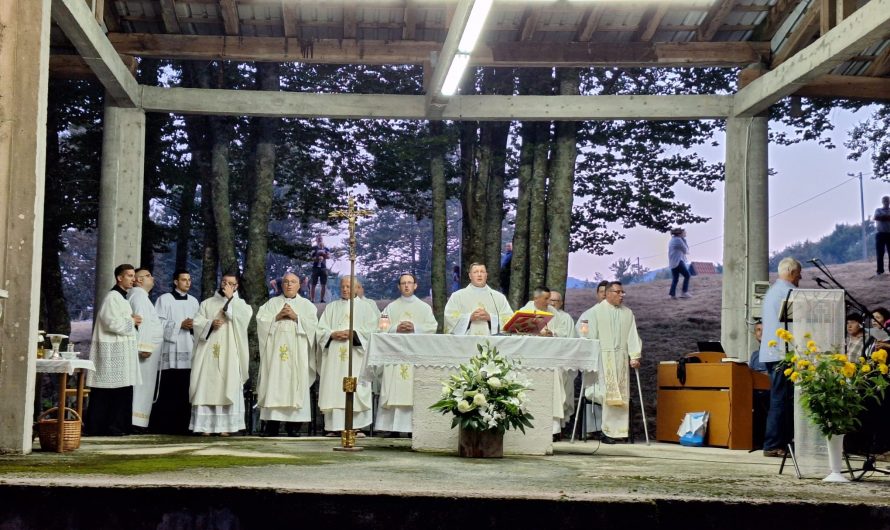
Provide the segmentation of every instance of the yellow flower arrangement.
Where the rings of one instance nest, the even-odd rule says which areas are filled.
[[[882,401],[888,382],[887,352],[883,349],[875,351],[868,359],[862,357],[850,359],[842,353],[820,352],[817,344],[805,334],[808,340],[803,347],[796,346],[792,333],[780,328],[775,335],[796,348],[786,354],[782,367],[784,376],[800,388],[803,406],[810,418],[825,436],[845,434],[854,431],[860,423],[859,416],[866,408],[867,400]]]

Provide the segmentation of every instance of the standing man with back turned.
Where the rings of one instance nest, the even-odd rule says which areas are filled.
[[[875,237],[877,265],[876,274],[879,276],[884,273],[884,259],[885,251],[890,255],[890,196],[884,196],[882,199],[882,207],[875,210],[873,218],[875,222],[876,232]]]

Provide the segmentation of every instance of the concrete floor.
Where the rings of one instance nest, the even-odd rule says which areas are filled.
[[[779,476],[780,459],[766,458],[759,453],[711,448],[688,448],[670,444],[600,445],[596,442],[556,443],[553,457],[510,456],[499,460],[462,459],[449,455],[411,452],[410,440],[369,438],[358,441],[366,449],[359,453],[333,452],[339,438],[167,437],[145,435],[122,438],[85,438],[80,450],[62,455],[37,451],[27,456],[0,455],[0,486],[144,487],[163,486],[266,488],[291,492],[379,494],[384,495],[579,500],[613,500],[620,501],[671,499],[757,503],[794,502],[823,502],[890,507],[890,477],[875,475],[863,481],[846,484],[827,484],[814,477],[796,479],[790,466]]]

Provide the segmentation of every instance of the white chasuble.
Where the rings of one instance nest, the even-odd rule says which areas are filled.
[[[379,401],[378,417],[375,424],[377,429],[383,431],[412,432],[412,425],[414,366],[407,364],[400,365],[385,365],[383,371]],[[402,297],[390,303],[382,312],[390,318],[390,327],[387,333],[396,333],[400,323],[409,322],[413,324],[415,334],[436,334],[438,324],[431,307],[414,295],[409,297]]]
[[[595,402],[603,405],[602,431],[608,436],[615,438],[623,438],[628,436],[629,402],[629,360],[641,358],[642,343],[637,331],[634,315],[630,309],[625,306],[616,306],[604,301],[583,313],[579,320],[588,320],[588,338],[600,340],[600,359],[601,369],[598,373],[595,389],[592,396],[588,388],[587,395]]]
[[[512,315],[513,311],[503,294],[487,286],[476,287],[471,284],[464,288],[454,292],[447,302],[444,313],[445,323],[444,329],[445,333],[457,335],[472,335],[481,336],[498,334]],[[482,321],[470,321],[470,315],[479,308],[485,309],[490,316],[490,322]]]
[[[194,321],[196,345],[192,363],[189,394],[192,405],[220,405],[227,406],[239,402],[243,403],[243,386],[248,378],[248,366],[249,356],[247,330],[253,311],[251,307],[235,293],[229,304],[226,298],[217,292],[214,296],[202,302]],[[217,330],[212,329],[213,319],[220,319],[224,322]]]
[[[294,298],[287,298],[282,295],[269,300],[257,312],[257,334],[260,353],[258,396],[257,404],[261,409],[261,419],[266,420],[302,422],[311,420],[310,389],[316,378],[315,338],[318,321],[316,308],[312,303],[298,295]],[[277,315],[285,305],[289,305],[297,316],[297,320],[286,319],[276,320]]]
[[[343,378],[348,376],[349,342],[330,339],[332,332],[349,330],[349,300],[339,299],[327,305],[316,330],[317,349],[320,355],[319,408],[325,415],[325,430],[336,431],[345,429],[345,394],[343,390]],[[357,377],[365,367],[366,359],[365,350],[371,334],[377,330],[378,319],[368,303],[356,298],[353,307],[354,314],[353,323],[354,332],[353,349],[353,376]],[[370,425],[372,418],[372,395],[370,381],[359,381],[354,397],[353,420],[353,427],[358,428]]]
[[[148,294],[142,287],[135,286],[129,290],[127,297],[133,313],[142,316],[142,321],[137,332],[137,348],[139,352],[149,352],[149,356],[144,358],[140,355],[138,359],[142,382],[134,386],[132,410],[132,424],[139,427],[148,427],[151,412],[154,399],[160,362],[160,352],[163,341],[163,328],[154,306],[149,299]]]
[[[137,332],[132,316],[132,310],[125,297],[124,291],[116,287],[106,294],[95,320],[90,351],[90,359],[95,363],[95,371],[88,372],[86,383],[88,387],[103,388],[118,388],[135,385],[141,383],[137,346]]]

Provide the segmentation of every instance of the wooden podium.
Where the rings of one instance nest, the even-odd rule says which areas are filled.
[[[706,445],[727,447],[731,449],[753,449],[752,433],[753,393],[755,389],[770,390],[769,377],[765,374],[752,371],[746,364],[720,361],[686,364],[686,384],[682,385],[677,377],[677,362],[664,362],[659,364],[657,375],[657,408],[656,437],[657,441],[679,442],[677,431],[687,412],[709,411],[709,418]]]

